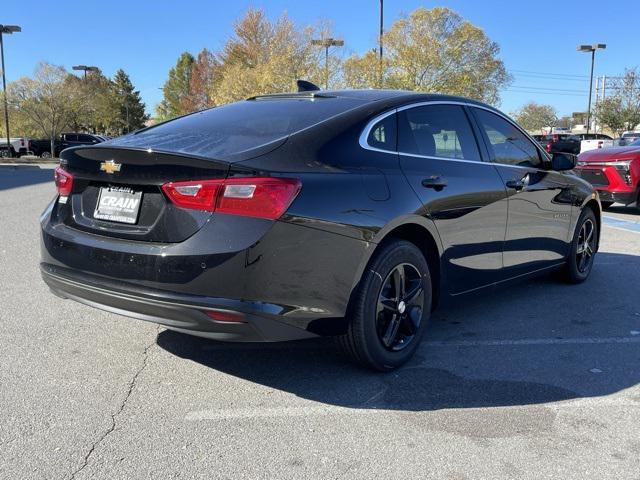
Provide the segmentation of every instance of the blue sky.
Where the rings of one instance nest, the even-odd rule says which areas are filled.
[[[299,24],[315,23],[319,18],[332,20],[337,35],[345,39],[344,53],[362,52],[376,45],[378,24],[378,0],[331,0],[317,1],[255,0],[251,1],[143,0],[74,1],[56,0],[2,0],[0,23],[21,25],[24,32],[5,37],[5,56],[8,81],[31,74],[38,61],[43,60],[70,68],[75,64],[97,65],[109,76],[121,67],[130,75],[151,113],[162,95],[160,90],[171,67],[181,52],[186,50],[195,54],[204,47],[216,51],[232,33],[232,23],[250,7],[263,8],[269,17],[275,18],[286,10],[291,18]],[[586,110],[590,56],[576,52],[576,45],[582,43],[606,43],[608,48],[597,53],[595,75],[615,75],[640,64],[640,45],[637,40],[638,27],[627,14],[638,10],[638,1],[618,0],[610,4],[590,0],[536,1],[464,0],[432,2],[409,0],[385,0],[385,25],[390,25],[402,12],[406,13],[418,7],[447,6],[481,28],[501,46],[501,57],[515,81],[502,95],[501,109],[509,113],[531,100],[554,105],[561,115]]]

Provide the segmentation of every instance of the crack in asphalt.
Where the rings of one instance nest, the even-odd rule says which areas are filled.
[[[143,360],[142,364],[134,374],[129,383],[126,394],[115,413],[111,414],[111,425],[92,445],[84,457],[81,465],[74,471],[70,475],[69,480],[75,479],[77,475],[81,473],[88,465],[91,457],[98,446],[115,430],[117,422],[117,417],[122,413],[135,387],[138,378],[147,365],[149,349],[156,343],[156,337],[154,337],[153,341],[144,348],[143,353]],[[157,333],[159,333],[160,329],[158,326]]]

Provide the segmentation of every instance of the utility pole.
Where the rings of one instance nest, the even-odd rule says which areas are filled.
[[[21,27],[16,25],[0,25],[0,51],[2,74],[4,105],[5,126],[6,134],[7,156],[11,156],[11,149],[10,134],[8,110],[8,102],[6,88],[6,80],[4,56],[3,34],[11,34],[21,32]]]
[[[325,48],[325,89],[328,90],[329,80],[329,48],[333,46],[343,46],[345,41],[341,40],[332,38],[327,38],[325,39],[313,39],[312,44]]]

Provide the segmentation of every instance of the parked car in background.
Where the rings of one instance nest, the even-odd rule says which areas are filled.
[[[53,156],[58,157],[61,151],[74,146],[92,145],[106,141],[105,138],[99,135],[83,133],[62,133],[60,138],[55,140],[55,151]],[[42,158],[51,158],[51,142],[47,139],[42,140],[34,140],[30,141],[29,148],[33,153],[33,154]]]
[[[639,139],[640,139],[640,132],[632,131],[628,131],[623,133],[619,140],[617,145],[620,146],[626,146],[634,142]]]
[[[576,155],[581,152],[581,142],[585,140],[602,140],[613,141],[610,136],[603,134],[590,133],[590,134],[583,133],[581,134],[553,134],[545,136],[542,140],[545,150],[549,153],[554,153],[558,152],[575,154]]]
[[[590,183],[598,190],[603,208],[608,208],[614,203],[621,203],[625,205],[629,205],[635,202],[638,207],[640,198],[640,138],[629,145],[621,147],[615,147],[588,151],[579,155],[575,172]]]
[[[576,159],[572,154],[546,154],[517,124],[493,107],[466,98],[395,91],[351,90],[265,95],[191,114],[101,144],[64,150],[55,175],[58,194],[41,216],[41,270],[44,280],[57,295],[110,311],[157,323],[181,332],[225,341],[278,341],[332,335],[351,358],[375,370],[390,371],[412,357],[425,333],[430,314],[437,301],[484,288],[487,296],[498,283],[560,268],[569,282],[580,283],[588,278],[599,243],[600,206],[592,186],[571,173]]]
[[[22,137],[12,137],[9,139],[10,147],[10,154],[6,154],[8,150],[6,137],[2,137],[0,140],[0,156],[5,157],[18,157],[24,155],[28,153],[28,145],[29,139]]]

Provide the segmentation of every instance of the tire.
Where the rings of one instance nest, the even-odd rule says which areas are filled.
[[[337,339],[339,347],[353,360],[363,366],[378,371],[392,371],[405,363],[412,357],[420,342],[430,316],[432,300],[432,282],[427,262],[421,251],[412,243],[401,240],[393,240],[380,246],[365,271],[349,307],[349,323],[347,333]],[[404,285],[399,291],[397,285]]]
[[[613,204],[615,202],[607,201],[605,202],[601,201],[601,205],[602,209],[606,209],[610,208]]]
[[[569,256],[565,267],[564,276],[566,281],[573,284],[582,283],[587,279],[592,269],[598,246],[598,225],[593,210],[587,207],[582,212],[578,220],[572,241]],[[582,253],[585,249],[585,233],[590,240],[589,243],[590,255],[587,254],[586,263],[582,264],[583,258]],[[584,226],[590,224],[591,226]]]
[[[42,158],[46,159],[51,158],[51,153],[47,151],[45,151],[40,154],[40,158]]]

